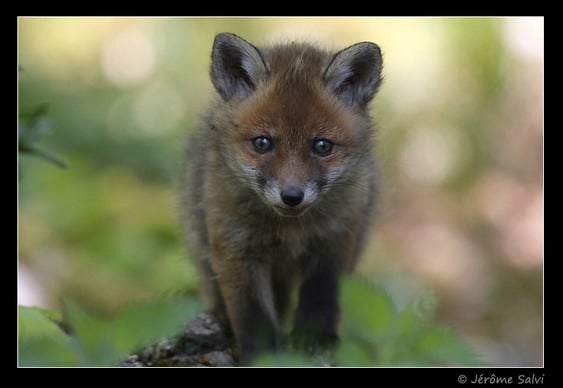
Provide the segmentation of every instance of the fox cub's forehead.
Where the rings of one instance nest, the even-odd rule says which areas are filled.
[[[327,91],[323,81],[323,73],[331,57],[329,53],[305,43],[294,43],[263,50],[264,58],[268,68],[268,75],[264,84],[252,101],[253,111],[260,117],[262,122],[267,121],[272,125],[280,127],[288,127],[319,126],[320,122],[330,122],[332,117],[336,115],[333,96]],[[334,117],[336,121],[340,117]]]
[[[330,57],[329,53],[307,43],[289,43],[291,44],[280,45],[267,49],[263,50],[265,59],[268,64],[270,76],[288,78],[287,82],[292,78],[300,78],[301,80],[314,78],[321,79],[323,70],[327,65]]]

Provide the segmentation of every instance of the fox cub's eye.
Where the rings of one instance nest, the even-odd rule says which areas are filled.
[[[332,142],[329,141],[324,139],[319,139],[314,142],[312,147],[312,151],[317,154],[321,156],[326,156],[330,154],[332,150],[333,146]]]
[[[272,140],[266,137],[262,136],[253,139],[252,142],[254,148],[257,153],[263,154],[270,151],[273,147],[273,143]]]

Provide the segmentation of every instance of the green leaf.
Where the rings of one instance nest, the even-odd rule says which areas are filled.
[[[263,354],[256,357],[253,361],[251,366],[256,367],[300,367],[321,366],[318,362],[300,353],[284,352],[286,353],[274,354]]]
[[[199,302],[183,298],[170,298],[161,300],[135,304],[125,308],[112,319],[102,319],[86,312],[74,303],[68,303],[66,308],[69,324],[73,329],[78,343],[84,354],[84,366],[110,366],[143,345],[147,345],[160,339],[179,333],[185,322],[193,318],[201,308]]]
[[[358,341],[342,341],[339,346],[336,353],[336,362],[338,366],[360,367],[363,366],[375,366],[375,349],[372,344]]]
[[[359,279],[345,278],[342,283],[343,328],[343,330],[352,331],[356,336],[359,335],[370,341],[379,341],[383,339],[388,335],[388,331],[395,314],[395,310],[391,300],[383,290],[375,288],[368,283]]]
[[[67,336],[60,328],[53,320],[56,319],[60,319],[60,314],[54,311],[47,310],[34,307],[18,306],[19,324],[19,338],[25,340],[36,338],[50,337],[60,339]]]
[[[65,163],[48,151],[41,147],[37,144],[40,138],[46,134],[52,132],[53,126],[52,121],[44,116],[48,109],[48,104],[41,104],[34,109],[31,113],[20,113],[20,117],[18,129],[18,148],[19,152],[37,156],[61,168],[65,168],[66,167]]]
[[[424,355],[424,358],[430,362],[438,365],[459,366],[471,366],[475,365],[476,359],[475,354],[471,348],[452,330],[444,327],[435,326],[429,327],[419,339],[416,345],[419,353]]]
[[[65,313],[70,327],[72,328],[74,337],[84,356],[82,363],[85,366],[109,366],[117,357],[112,342],[111,326],[109,322],[100,318],[93,316],[85,311],[75,303],[70,302],[65,305]]]
[[[374,287],[367,282],[356,279],[348,278],[342,282],[342,292],[343,324],[341,334],[341,343],[336,355],[336,364],[346,366],[417,366],[440,365],[457,365],[470,366],[475,364],[475,356],[471,349],[453,330],[445,328],[432,322],[437,302],[433,292],[421,292],[419,296],[400,311],[397,311],[388,294],[383,289]]]
[[[19,147],[19,151],[25,153],[32,155],[37,156],[43,159],[60,168],[66,168],[66,164],[48,151],[38,146],[37,144],[33,143],[20,142]]]
[[[422,291],[419,297],[409,304],[407,308],[412,311],[420,320],[425,321],[431,321],[434,317],[436,310],[437,305],[437,301],[436,297],[434,293],[429,291]]]
[[[22,366],[68,366],[77,365],[77,360],[75,348],[70,337],[68,337],[52,319],[61,317],[57,312],[31,307],[18,306],[19,329],[18,336],[19,364]]]
[[[117,354],[121,357],[142,346],[147,345],[163,338],[171,336],[180,332],[184,323],[194,318],[201,309],[200,303],[194,300],[190,300],[185,298],[172,298],[168,299],[147,302],[130,306],[121,311],[115,318],[113,324],[113,329],[114,343]]]

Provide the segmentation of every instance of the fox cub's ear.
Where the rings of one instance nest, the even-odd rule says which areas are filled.
[[[235,35],[230,33],[222,33],[215,36],[212,52],[211,79],[216,89],[224,100],[229,100],[234,97],[239,98],[244,98],[251,94],[262,80],[264,80],[267,74],[267,68],[258,49],[250,43]]]
[[[348,105],[357,105],[363,108],[374,96],[381,81],[382,58],[380,49],[376,44],[369,42],[363,42],[351,46],[337,53],[332,59],[326,69],[323,77],[327,87],[333,91],[339,99]]]

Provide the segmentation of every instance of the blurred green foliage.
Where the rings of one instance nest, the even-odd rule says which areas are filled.
[[[25,154],[25,153],[37,156],[59,167],[64,168],[66,164],[60,160],[49,152],[39,146],[38,143],[39,139],[44,135],[52,131],[52,123],[49,119],[45,118],[45,113],[47,110],[47,105],[41,105],[29,113],[24,113],[20,112],[18,128],[18,151]]]
[[[328,353],[311,357],[293,349],[277,354],[263,354],[256,359],[252,366],[470,366],[476,364],[475,352],[454,331],[435,323],[432,318],[433,309],[424,296],[398,311],[385,291],[357,278],[345,278],[342,286],[343,324],[340,343],[333,355]],[[140,348],[179,333],[179,328],[194,316],[201,307],[193,298],[181,298],[175,297],[140,303],[126,307],[110,318],[99,317],[85,311],[75,303],[67,303],[64,310],[65,324],[71,328],[71,334],[66,334],[56,322],[60,322],[61,318],[58,312],[29,307],[19,306],[19,360],[21,366],[112,366]],[[428,306],[421,309],[419,305]]]
[[[110,319],[101,317],[86,311],[75,303],[65,304],[65,324],[71,327],[72,334],[66,334],[56,322],[60,322],[60,316],[57,312],[30,307],[19,306],[19,365],[24,366],[113,366],[138,349],[179,332],[184,323],[193,318],[201,306],[192,299],[175,297],[156,300],[128,306]]]
[[[26,170],[20,185],[22,192],[32,193],[38,190],[44,195],[58,200],[47,204],[41,200],[29,199],[27,211],[20,213],[20,234],[29,240],[30,245],[20,247],[20,255],[24,257],[38,246],[42,246],[34,264],[40,268],[44,267],[43,275],[56,289],[61,287],[64,295],[75,296],[77,301],[91,308],[111,312],[128,301],[174,290],[182,289],[196,291],[195,273],[185,256],[185,251],[178,234],[176,220],[169,214],[161,211],[170,204],[170,190],[143,183],[129,171],[120,168],[99,170],[83,165],[80,160],[69,159],[69,167],[63,174],[45,163],[33,169]]]
[[[358,278],[348,277],[342,283],[342,310],[343,322],[340,335],[341,341],[334,354],[322,354],[312,358],[297,352],[286,352],[279,355],[263,355],[254,362],[254,366],[394,366],[472,366],[478,364],[475,351],[453,330],[436,323],[433,318],[435,309],[427,293],[400,309],[396,307],[386,291]]]

